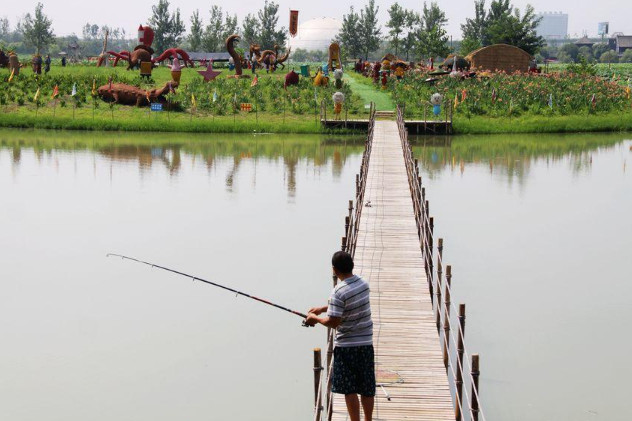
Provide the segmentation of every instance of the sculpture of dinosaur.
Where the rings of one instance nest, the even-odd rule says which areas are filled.
[[[147,91],[131,85],[116,83],[104,85],[98,88],[98,94],[104,101],[127,105],[143,106],[148,105],[153,102],[167,103],[166,95],[170,92],[175,92],[174,88],[178,86],[177,82],[172,81],[165,84],[163,88],[151,90]]]
[[[285,68],[284,62],[288,59],[291,51],[290,47],[283,56],[279,56],[278,53],[279,46],[276,43],[274,46],[274,50],[265,50],[261,53],[261,57],[257,60],[260,65],[264,64],[273,71],[276,70],[277,66],[280,65]]]
[[[242,62],[243,58],[237,53],[234,46],[234,42],[239,42],[240,38],[238,34],[234,34],[229,36],[226,40],[225,45],[226,43],[226,49],[229,54],[233,59],[235,64],[235,73],[236,77],[242,77]]]
[[[284,70],[285,67],[284,62],[288,59],[291,52],[291,47],[288,47],[288,48],[284,55],[280,56],[279,57],[278,49],[279,47],[276,43],[274,46],[275,54],[276,58],[277,56],[276,63],[277,65],[281,65]]]
[[[256,62],[258,62],[261,56],[261,48],[259,44],[251,44],[250,47],[249,53],[249,57],[250,61],[253,61],[253,56]]]

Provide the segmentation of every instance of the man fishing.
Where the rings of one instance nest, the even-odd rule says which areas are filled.
[[[372,421],[376,383],[375,378],[373,341],[373,323],[371,317],[369,284],[360,277],[352,273],[354,265],[351,255],[339,250],[332,257],[333,272],[340,281],[333,290],[327,306],[310,308],[305,323],[312,326],[318,323],[330,328],[336,329],[332,381],[332,389],[334,393],[344,394],[350,421],[360,421],[360,402],[363,409],[365,421]],[[326,316],[318,317],[325,312]]]

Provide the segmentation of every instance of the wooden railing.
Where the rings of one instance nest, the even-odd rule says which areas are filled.
[[[404,122],[402,106],[397,107],[397,120],[413,204],[421,250],[428,282],[429,291],[436,317],[436,324],[443,354],[443,358],[451,388],[454,404],[456,421],[471,421],[486,420],[480,405],[478,389],[479,369],[479,355],[474,354],[469,357],[464,344],[465,319],[465,304],[459,304],[458,310],[451,301],[452,293],[452,267],[443,263],[444,239],[438,238],[435,255],[434,220],[430,215],[429,206],[419,169],[418,160],[414,158]]]
[[[356,175],[355,204],[353,199],[348,202],[348,214],[345,218],[345,233],[341,241],[341,250],[346,251],[354,256],[357,242],[360,219],[363,207],[370,156],[372,147],[375,122],[375,106],[371,102],[369,117],[369,126],[360,168],[360,172]],[[327,420],[331,420],[333,412],[333,404],[332,381],[331,377],[335,330],[328,328],[327,333],[327,353],[324,379],[322,375],[323,371],[321,364],[321,349],[314,349],[314,384],[315,396],[314,421],[320,421],[324,412]],[[337,279],[333,275],[333,286],[336,287]],[[323,405],[323,395],[325,396],[325,405]],[[325,389],[323,394],[323,385]]]

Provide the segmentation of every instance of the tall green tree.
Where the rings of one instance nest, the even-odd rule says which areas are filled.
[[[389,18],[388,22],[386,23],[386,27],[389,28],[389,40],[391,47],[395,49],[395,55],[398,55],[402,37],[406,22],[407,15],[405,10],[395,1],[388,10]]]
[[[5,41],[8,37],[10,33],[10,26],[9,21],[7,17],[4,17],[0,19],[0,39]]]
[[[217,52],[223,50],[224,39],[223,38],[224,30],[223,11],[221,7],[213,4],[210,10],[210,17],[208,25],[206,27],[202,41],[203,48],[209,52]]]
[[[488,24],[487,32],[490,44],[495,44],[504,43],[518,47],[533,55],[545,44],[544,38],[537,35],[536,29],[541,19],[536,16],[534,8],[530,5],[526,6],[524,13],[521,13],[519,9],[514,9],[509,4],[509,0],[497,0],[492,2],[489,16],[490,20]],[[500,14],[496,19],[494,8],[497,4]]]
[[[512,45],[523,49],[533,55],[544,45],[544,39],[537,35],[536,29],[541,19],[537,17],[532,6],[527,5],[523,13],[518,9],[512,6],[510,0],[493,0],[490,5],[489,10],[485,10],[485,0],[476,0],[475,5],[475,18],[467,19],[465,24],[461,26],[463,34],[463,42],[461,46],[461,52],[466,54],[475,49],[484,46],[501,43]]]
[[[349,13],[343,16],[343,21],[341,29],[336,38],[341,45],[344,53],[347,57],[355,58],[359,57],[362,52],[362,42],[360,30],[360,16],[351,5]]]
[[[369,54],[373,52],[379,48],[381,39],[381,28],[378,22],[377,15],[380,7],[375,5],[375,0],[369,0],[369,1],[360,12],[359,23],[359,31],[361,38],[362,53],[367,61]]]
[[[420,27],[418,39],[418,45],[417,49],[419,54],[423,57],[445,57],[450,52],[449,41],[445,27],[448,22],[444,12],[439,7],[437,3],[433,1],[429,6],[424,2],[423,10],[420,20]]]
[[[466,55],[470,53],[470,52],[488,44],[486,37],[487,35],[487,13],[485,7],[485,0],[475,0],[475,14],[474,18],[467,18],[465,24],[461,25],[462,34],[463,40],[461,44],[461,54]]]
[[[29,13],[24,17],[23,26],[23,34],[25,43],[30,46],[35,48],[38,55],[51,44],[52,44],[55,38],[52,29],[52,21],[44,14],[42,2],[36,5],[34,16]]]
[[[152,6],[152,15],[148,21],[155,33],[154,44],[155,50],[159,53],[169,48],[177,47],[182,40],[186,29],[180,15],[180,10],[178,9],[173,13],[168,12],[170,4],[168,0],[159,0],[157,5]]]
[[[410,54],[415,50],[417,43],[417,34],[416,29],[420,22],[420,17],[418,13],[412,10],[406,10],[406,14],[405,25],[406,34],[402,41],[402,50],[405,54],[407,62],[410,58]]]
[[[228,13],[227,13],[225,17],[225,21],[222,36],[224,41],[230,35],[238,33],[238,23],[237,16],[236,14],[231,17]]]
[[[244,42],[248,45],[259,42],[259,38],[260,26],[259,22],[254,15],[249,13],[245,17],[242,22],[242,37]]]
[[[190,29],[190,33],[188,37],[189,46],[192,51],[199,51],[202,45],[202,41],[204,33],[203,25],[203,21],[200,17],[199,10],[195,10],[192,14],[190,20],[191,24]]]
[[[283,46],[285,44],[286,36],[286,31],[285,27],[277,28],[279,16],[278,15],[279,5],[273,1],[265,0],[263,8],[258,11],[257,15],[259,19],[259,27],[260,31],[259,35],[260,45],[264,48],[271,49],[276,44]]]

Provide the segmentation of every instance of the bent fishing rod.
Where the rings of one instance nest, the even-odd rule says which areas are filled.
[[[305,314],[288,308],[263,299],[229,287],[210,281],[176,270],[172,269],[156,264],[138,259],[133,257],[112,253],[108,253],[105,257],[119,257],[124,260],[128,260],[170,272],[195,280],[217,287],[230,291],[234,293],[263,303],[277,308],[296,315],[304,319],[308,316]],[[303,326],[308,327],[304,320],[303,322]]]

